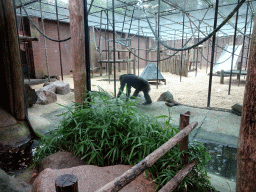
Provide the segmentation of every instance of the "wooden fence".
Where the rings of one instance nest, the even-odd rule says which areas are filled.
[[[179,55],[175,55],[168,59],[160,62],[160,72],[169,72],[173,74],[180,75],[187,77],[188,76],[189,66],[189,61],[187,57],[183,56],[182,69],[181,66],[181,56]],[[171,54],[165,54],[168,56]],[[161,58],[164,58],[162,54]]]
[[[160,147],[146,157],[138,163],[121,175],[101,188],[96,191],[99,192],[115,192],[120,190],[135,179],[141,174],[148,168],[150,167],[159,159],[164,155],[177,144],[179,143],[180,151],[188,151],[188,134],[199,124],[196,122],[192,122],[190,125],[189,122],[190,113],[189,111],[184,114],[180,114],[180,131],[175,136],[170,139]],[[188,163],[188,157],[184,154],[182,158],[183,163],[187,165],[177,173],[163,188],[158,191],[161,192],[169,192],[174,190],[184,178],[198,163],[194,160]],[[78,185],[71,184],[77,188],[72,191],[78,191]],[[60,184],[55,184],[57,192],[57,187],[60,187]],[[76,181],[77,183],[77,178]]]

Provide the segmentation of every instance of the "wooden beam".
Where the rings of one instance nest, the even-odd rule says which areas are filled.
[[[198,163],[194,160],[190,162],[174,176],[163,188],[158,191],[161,192],[171,192],[175,190],[175,189],[181,182],[191,171],[197,164]]]
[[[19,36],[19,42],[28,42],[35,41],[39,41],[39,39],[34,37],[33,37]]]

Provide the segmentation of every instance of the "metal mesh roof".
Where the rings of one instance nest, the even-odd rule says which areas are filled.
[[[212,31],[214,20],[215,4],[215,0],[144,0],[115,0],[114,3],[115,30],[118,32],[123,32],[133,34],[138,34],[145,36],[153,36],[152,30],[149,26],[149,22],[152,26],[153,30],[156,30],[158,25],[157,21],[158,11],[160,14],[160,20],[159,24],[160,28],[160,37],[165,40],[182,38],[183,22],[184,20],[184,30],[186,37],[197,36],[204,37]],[[93,26],[104,29],[107,28],[107,23],[110,31],[113,25],[112,10],[113,12],[112,0],[88,0],[88,11],[91,8],[88,18],[89,26]],[[241,34],[244,31],[247,8],[248,6],[248,18],[247,23],[249,24],[255,12],[256,1],[246,1],[241,7],[238,12],[238,30]],[[237,0],[220,0],[219,5],[218,19],[217,23],[220,24],[231,12],[236,6],[238,2]],[[56,20],[55,0],[42,0],[42,9],[44,19],[49,19]],[[29,15],[34,16],[41,17],[40,10],[40,4],[38,0],[22,0]],[[64,1],[58,0],[58,6],[59,20],[63,22],[69,22],[69,17],[68,2]],[[219,36],[233,35],[234,33],[236,14],[221,29],[217,34]],[[24,11],[21,8],[20,0],[15,0],[17,15],[26,15]],[[158,4],[160,1],[160,9],[158,10]],[[249,32],[249,27],[247,27],[247,35]],[[107,11],[109,20],[107,22]],[[183,18],[183,13],[185,14],[184,19]],[[102,16],[102,23],[101,20],[101,14]]]

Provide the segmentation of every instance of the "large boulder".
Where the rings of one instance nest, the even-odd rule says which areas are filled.
[[[0,170],[0,191],[3,192],[30,192],[32,188],[30,185],[22,181],[16,179],[8,175],[1,169]]]
[[[55,93],[57,94],[64,95],[68,94],[70,91],[70,86],[67,82],[61,81],[54,81],[56,82],[52,83],[56,88],[56,89]]]
[[[39,104],[44,105],[56,102],[57,100],[57,96],[56,94],[64,95],[70,93],[70,88],[69,84],[63,81],[55,81],[53,82],[49,82],[44,84],[43,88],[39,89],[36,93],[37,93],[38,98],[36,103]]]
[[[44,105],[56,102],[57,100],[57,96],[54,92],[47,90],[39,89],[41,90],[36,91],[38,98],[36,103],[39,104]]]
[[[30,86],[31,85],[25,84],[24,86],[25,90],[25,94],[26,104],[27,108],[34,106],[32,105],[36,103],[37,99],[37,95],[34,88],[33,90]]]
[[[81,166],[64,169],[50,169],[48,168],[41,172],[33,184],[32,192],[41,192],[45,191],[50,192],[55,192],[55,181],[58,176],[65,174],[72,174],[78,177],[78,190],[81,191],[94,192],[121,175],[131,167],[127,165],[117,165],[113,166],[101,167],[90,165],[83,165]],[[151,192],[155,191],[157,185],[147,180],[145,174],[142,174],[122,189],[119,191],[124,192]]]
[[[60,151],[62,152],[58,152],[51,155],[42,160],[42,161],[39,166],[39,172],[40,172],[47,168],[55,169],[59,169],[75,167],[76,166],[85,165],[86,163],[82,160],[79,158],[74,156],[72,153],[64,151]]]
[[[158,99],[156,100],[159,101],[165,101],[169,103],[173,103],[174,102],[174,98],[172,94],[168,91],[167,91],[163,93],[162,93]]]

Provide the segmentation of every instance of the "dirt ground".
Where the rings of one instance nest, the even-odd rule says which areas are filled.
[[[160,95],[164,92],[168,90],[173,94],[174,100],[180,103],[192,106],[203,107],[207,107],[208,96],[209,82],[209,76],[205,68],[199,69],[196,76],[195,71],[189,72],[188,77],[182,77],[180,82],[180,76],[172,74],[168,72],[161,72],[166,80],[166,86],[163,81],[158,84],[158,89],[155,82],[151,82],[151,88],[150,95],[153,102],[156,102]],[[230,95],[228,95],[229,83],[229,77],[225,77],[224,84],[220,84],[220,76],[213,76],[211,94],[210,107],[214,107],[227,109],[231,109],[231,106],[236,103],[243,104],[244,91],[246,79],[243,75],[241,78],[240,84],[238,87],[238,80],[236,76],[232,76],[231,88]],[[114,86],[113,75],[111,75],[111,81],[108,80],[108,76],[104,72],[102,78],[98,73],[94,73],[94,76],[91,80],[92,90],[97,91],[99,86],[108,92],[114,94]],[[64,76],[64,80],[70,84],[71,89],[75,88],[74,87],[73,80],[73,76],[72,74]],[[42,83],[38,85],[34,85],[31,87],[37,90],[42,87]],[[118,80],[120,74],[126,73],[126,70],[121,72],[117,72],[116,76],[117,80]],[[116,95],[120,86],[120,82],[116,81]],[[140,69],[140,75],[143,70],[143,68]]]

